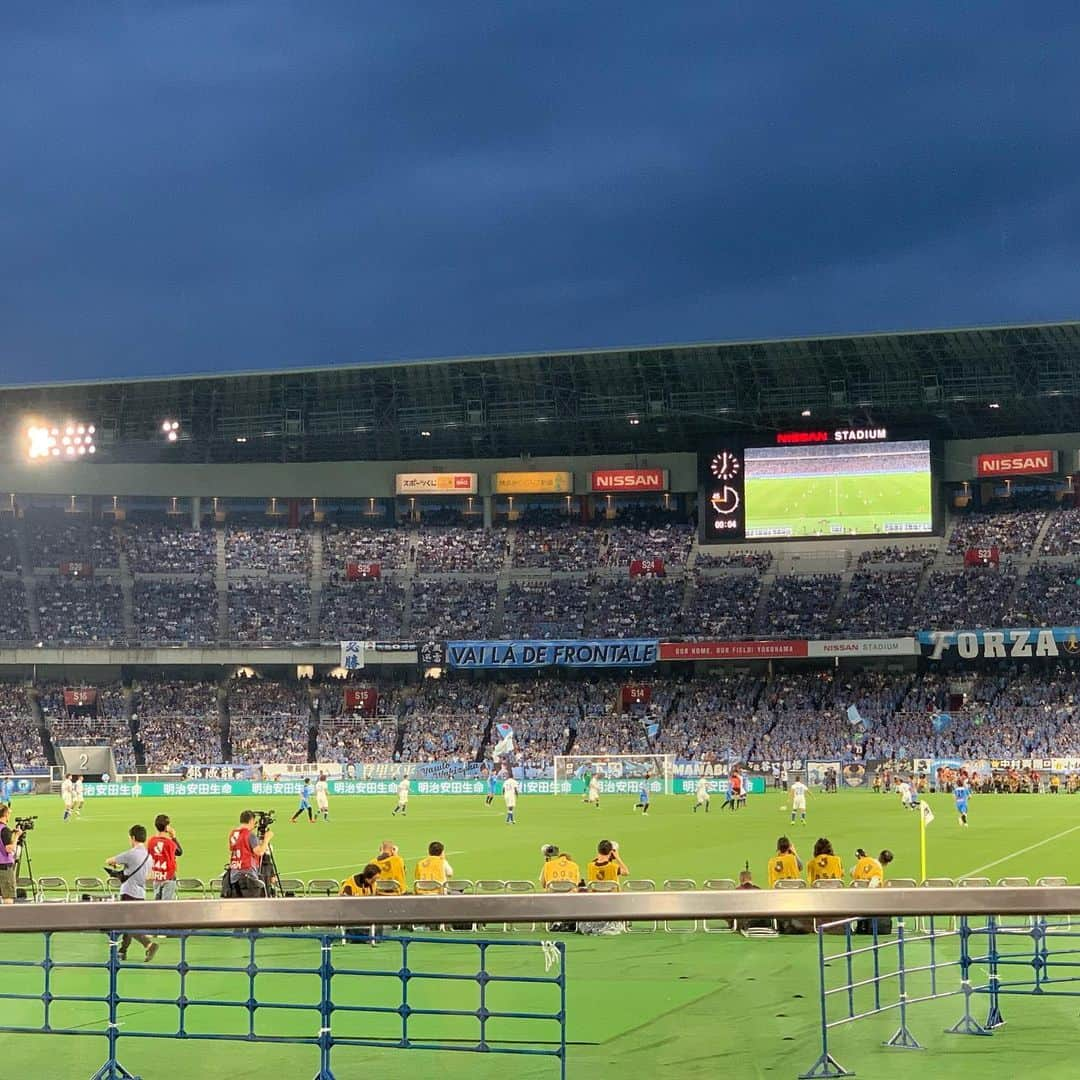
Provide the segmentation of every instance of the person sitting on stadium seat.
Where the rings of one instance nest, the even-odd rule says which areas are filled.
[[[776,854],[770,859],[768,866],[768,878],[769,888],[775,888],[777,881],[784,880],[798,880],[803,870],[803,865],[797,854],[796,850],[787,836],[778,837]]]
[[[894,857],[892,852],[887,849],[882,850],[877,859],[868,856],[864,849],[860,848],[856,852],[857,861],[851,873],[852,881],[867,881],[870,888],[881,887],[884,883],[884,868],[892,862]]]
[[[579,866],[568,853],[561,852],[557,845],[550,844],[542,847],[541,851],[545,860],[539,879],[541,886],[546,889],[554,882],[571,882],[575,887],[581,884],[582,878]]]
[[[352,875],[343,881],[340,888],[339,895],[353,897],[373,896],[375,892],[375,883],[380,877],[380,867],[373,863],[368,863],[361,872]]]
[[[586,865],[586,878],[587,882],[602,881],[618,881],[619,876],[628,876],[630,872],[628,867],[622,860],[620,856],[617,842],[609,840],[601,840],[598,845],[598,855]]]
[[[835,855],[831,842],[825,837],[817,839],[814,848],[813,857],[810,861],[807,868],[807,878],[808,884],[812,885],[819,880],[843,880],[843,868],[839,857]]]
[[[437,882],[443,886],[453,875],[453,869],[444,855],[445,848],[441,842],[433,841],[428,845],[428,855],[417,862],[414,874],[414,884],[423,881]]]
[[[380,847],[380,851],[370,865],[374,865],[378,868],[380,880],[396,882],[402,894],[407,891],[405,862],[399,853],[397,845],[388,840],[384,840]]]

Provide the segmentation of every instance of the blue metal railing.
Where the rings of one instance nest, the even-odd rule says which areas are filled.
[[[555,1059],[562,1080],[566,1074],[566,951],[563,942],[424,936],[374,936],[366,929],[331,933],[297,933],[281,931],[175,931],[168,934],[162,948],[180,947],[175,963],[126,962],[119,957],[121,933],[10,935],[8,945],[39,939],[43,947],[24,959],[8,953],[0,962],[0,1001],[5,1002],[0,1032],[105,1038],[108,1058],[91,1080],[132,1080],[118,1059],[122,1039],[214,1040],[311,1046],[319,1051],[315,1080],[333,1080],[332,1059],[337,1048],[354,1047],[523,1055]],[[157,1028],[120,1023],[121,1009],[134,1005],[175,1009],[175,1019]],[[99,959],[58,959],[57,939],[97,945],[105,935],[109,944]],[[177,992],[163,997],[153,994],[154,973],[178,976]],[[104,1024],[99,1009],[90,1008],[86,1020],[74,1023],[69,1011],[83,1006],[107,1008]],[[536,1038],[510,1038],[509,1028],[525,1022]],[[36,1023],[18,1015],[40,1006]],[[68,987],[68,973],[92,985]],[[263,1030],[260,1018],[267,1017],[277,1031]],[[218,983],[211,995],[202,985],[207,979]],[[98,993],[92,984],[103,975],[106,984]],[[286,992],[268,983],[286,979]]]

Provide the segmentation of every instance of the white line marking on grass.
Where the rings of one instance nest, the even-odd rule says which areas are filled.
[[[1069,835],[1080,829],[1080,824],[1072,827],[996,860],[967,872],[961,877],[972,877],[994,867],[1037,849]]]

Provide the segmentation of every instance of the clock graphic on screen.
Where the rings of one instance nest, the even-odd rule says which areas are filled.
[[[724,450],[715,454],[711,462],[711,472],[717,479],[726,481],[735,479],[741,469],[741,462],[737,454]]]

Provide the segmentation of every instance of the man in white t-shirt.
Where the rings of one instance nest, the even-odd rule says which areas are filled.
[[[322,817],[324,821],[329,821],[328,785],[326,775],[320,773],[314,786],[314,790],[316,801],[317,814]]]
[[[795,822],[797,814],[799,814],[801,823],[806,825],[806,798],[809,788],[797,777],[790,785],[789,790],[791,801],[791,823]]]
[[[696,798],[693,810],[696,813],[698,809],[704,806],[705,812],[708,813],[710,809],[710,803],[711,797],[708,786],[708,781],[703,777],[697,781],[695,792]]]
[[[519,789],[518,781],[511,774],[503,782],[503,796],[506,809],[506,824],[515,824],[515,816],[516,802]]]
[[[66,821],[72,816],[75,796],[74,794],[75,788],[74,779],[73,775],[65,775],[61,785],[60,792],[64,808],[63,820]]]
[[[407,775],[402,777],[397,788],[397,804],[391,816],[395,816],[400,812],[403,816],[407,816],[407,808],[410,792],[410,782]]]

